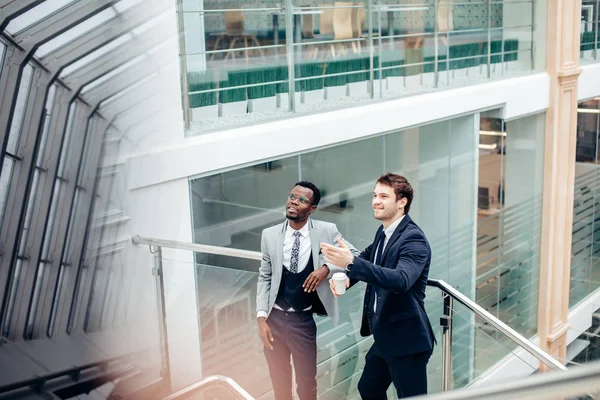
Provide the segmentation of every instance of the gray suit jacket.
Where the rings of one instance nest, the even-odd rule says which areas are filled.
[[[269,315],[273,308],[279,289],[283,272],[283,246],[285,234],[288,225],[287,220],[283,223],[263,230],[261,244],[262,257],[257,286],[257,311],[265,311]],[[337,245],[337,239],[342,237],[335,224],[326,222],[309,219],[309,230],[314,268],[316,269],[326,263],[320,251],[320,243],[324,242]],[[336,325],[339,317],[337,300],[331,292],[328,280],[333,273],[344,270],[334,265],[327,264],[330,270],[329,276],[318,285],[316,291],[328,315],[332,318]],[[344,240],[346,244],[357,257],[360,253],[349,243]]]

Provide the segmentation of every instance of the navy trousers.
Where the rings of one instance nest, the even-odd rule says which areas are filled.
[[[361,377],[358,384],[358,390],[363,400],[387,400],[386,392],[392,382],[395,386],[397,393],[399,399],[413,396],[422,395],[427,393],[427,364],[432,353],[432,350],[405,356],[397,357],[388,356],[385,351],[377,348],[375,343],[368,352],[366,356],[366,363]]]
[[[272,332],[274,341],[272,344],[274,349],[263,348],[268,365],[276,400],[292,400],[292,372],[290,357],[293,360],[297,386],[297,393],[300,400],[315,400],[317,395],[316,374],[317,349],[316,344],[316,325],[311,312],[289,312],[273,309],[267,320]]]

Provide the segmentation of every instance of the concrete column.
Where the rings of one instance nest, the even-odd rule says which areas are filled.
[[[546,117],[543,202],[542,221],[538,331],[541,348],[561,360],[566,358],[566,335],[569,328],[567,317],[569,302],[569,288],[575,161],[576,152],[577,84],[579,73],[579,37],[581,6],[580,0],[547,0],[547,71],[550,77],[550,101]]]

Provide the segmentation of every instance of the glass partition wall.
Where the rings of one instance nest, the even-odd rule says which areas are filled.
[[[537,319],[539,284],[539,269],[544,145],[545,113],[507,121],[496,112],[482,113],[479,135],[479,164],[477,214],[477,265],[475,297],[477,303],[526,337],[533,337],[537,332]],[[479,364],[490,366],[501,358],[502,354],[487,351],[488,357],[478,357]],[[484,327],[487,333],[504,343],[505,339],[491,328]]]
[[[299,113],[355,105],[379,99],[388,99],[441,88],[454,87],[543,69],[543,35],[537,34],[540,15],[538,0],[494,0],[462,2],[450,0],[373,0],[369,1],[265,0],[259,2],[234,0],[179,0],[180,45],[184,115],[191,134],[246,123],[264,121]]]
[[[600,177],[598,140],[600,132],[600,98],[596,98],[578,103],[577,134],[577,140],[574,203],[571,270],[570,282],[570,307],[574,306],[600,287]]]
[[[600,59],[599,53],[598,55],[600,34],[599,35],[600,9],[600,0],[582,0],[581,9],[580,40],[580,58],[582,63],[595,62]]]
[[[486,122],[477,114],[404,130],[293,156],[272,160],[190,180],[195,243],[259,251],[261,234],[264,228],[284,222],[285,197],[295,182],[302,179],[312,181],[321,189],[323,197],[313,218],[336,223],[343,236],[358,248],[363,249],[371,243],[379,223],[373,217],[371,203],[374,181],[381,174],[390,171],[405,175],[414,187],[416,197],[409,213],[425,232],[431,244],[433,255],[430,277],[447,281],[470,298],[482,302],[485,308],[523,334],[531,336],[536,332],[537,298],[544,117],[539,115],[512,121],[495,120]],[[354,398],[365,354],[371,342],[358,334],[364,286],[358,285],[340,300],[341,325],[334,327],[328,318],[319,319],[319,392],[323,398]],[[458,307],[453,336],[453,388],[461,387],[471,382],[515,348],[492,329]],[[249,291],[255,291],[258,262],[215,255],[197,255],[196,263],[207,271],[216,266],[228,269],[217,273],[239,277],[249,277],[246,284]],[[439,291],[429,288],[426,301],[427,311],[438,335],[442,300]],[[441,355],[438,345],[429,365],[430,391],[440,391]],[[255,328],[254,309],[249,306],[247,334],[252,337]],[[198,297],[215,296],[210,285],[202,284]],[[489,137],[496,141],[495,157],[485,157],[490,154]],[[487,208],[482,198],[482,187],[489,185]],[[262,362],[262,350],[259,345],[254,349],[256,362]],[[505,182],[498,201],[496,195],[501,177]],[[497,137],[485,134],[499,131]],[[252,293],[247,301],[254,302]],[[538,366],[528,366],[533,372]]]

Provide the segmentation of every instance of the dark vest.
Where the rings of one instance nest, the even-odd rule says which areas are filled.
[[[288,310],[291,306],[297,312],[302,311],[312,306],[311,311],[321,314],[325,314],[324,308],[316,292],[306,293],[302,286],[305,281],[314,270],[312,254],[307,265],[300,273],[291,273],[286,267],[282,266],[283,271],[280,285],[275,303],[284,310]]]

